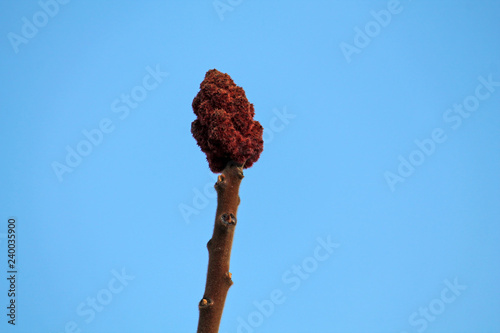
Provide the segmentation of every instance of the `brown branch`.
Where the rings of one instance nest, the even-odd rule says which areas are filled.
[[[199,304],[200,314],[197,333],[217,333],[219,328],[220,323],[228,290],[233,283],[231,277],[229,270],[230,258],[238,206],[240,202],[239,194],[239,188],[243,175],[243,166],[230,161],[219,176],[215,186],[217,192],[218,200],[213,235],[207,244],[209,255],[209,260],[205,292],[203,298]]]

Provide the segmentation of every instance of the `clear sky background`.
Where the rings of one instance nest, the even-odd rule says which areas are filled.
[[[245,171],[231,263],[234,284],[229,291],[220,332],[384,332],[500,332],[500,202],[500,1],[445,0],[357,1],[110,1],[27,0],[0,2],[0,69],[2,84],[0,91],[0,192],[1,332],[27,333],[196,332],[199,301],[203,296],[208,258],[206,244],[211,236],[216,205],[213,176],[189,129],[195,117],[190,105],[207,70],[214,68],[230,75],[244,90],[266,132],[264,150],[258,162]],[[16,326],[8,325],[7,220],[16,218]]]

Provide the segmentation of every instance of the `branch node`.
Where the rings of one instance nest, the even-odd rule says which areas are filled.
[[[228,213],[223,213],[221,216],[221,221],[223,225],[227,227],[231,225],[236,225],[236,218],[233,213],[226,214]]]
[[[213,301],[209,298],[204,298],[200,301],[199,305],[199,309],[202,309],[207,308],[213,305]]]
[[[214,188],[218,191],[226,187],[227,184],[225,178],[224,174],[220,174],[222,175],[219,175],[215,184],[214,183]]]
[[[232,273],[228,272],[225,275],[227,282],[229,286],[229,287],[233,285],[232,277]]]

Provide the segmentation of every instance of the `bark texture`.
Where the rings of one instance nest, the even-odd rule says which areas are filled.
[[[243,175],[243,166],[232,161],[230,161],[223,170],[215,185],[217,193],[217,208],[213,233],[212,237],[207,244],[209,259],[205,292],[203,298],[199,304],[199,309],[200,313],[197,333],[217,333],[218,331],[228,290],[233,283],[229,269],[231,252],[234,232],[237,220],[237,210],[240,202],[239,193],[239,188]]]

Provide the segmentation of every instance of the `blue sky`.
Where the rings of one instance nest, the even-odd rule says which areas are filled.
[[[268,332],[500,332],[500,270],[497,265],[500,253],[500,59],[500,1],[375,1],[255,1],[239,0],[114,2],[53,0],[27,1],[0,3],[1,103],[0,124],[2,161],[0,179],[1,332],[78,332],[195,332],[198,318],[197,304],[203,295],[208,258],[206,244],[212,232],[215,207],[214,177],[189,130],[195,117],[190,106],[207,70],[214,68],[229,74],[244,89],[264,129],[265,148],[258,162],[245,171],[231,263],[234,284],[229,291],[220,332]],[[9,217],[16,219],[16,326],[8,324],[7,237]]]

